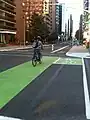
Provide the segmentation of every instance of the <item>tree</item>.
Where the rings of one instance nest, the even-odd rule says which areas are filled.
[[[79,28],[79,35],[80,33],[79,39],[82,40],[83,38],[83,15],[81,13],[80,17],[80,21]]]
[[[81,43],[83,39],[83,15],[81,13],[80,18],[79,28],[76,32],[75,37],[79,40],[80,40]]]
[[[31,20],[30,30],[31,32],[31,36],[33,37],[38,36],[42,36],[40,37],[45,38],[49,33],[47,25],[45,24],[42,16],[35,13],[33,13]]]
[[[83,34],[80,29],[78,29],[75,34],[75,38],[76,37],[78,41],[79,39],[82,43],[83,38]]]
[[[70,38],[72,38],[73,26],[72,14],[70,14]]]
[[[52,35],[49,35],[47,39],[48,43],[55,43],[58,38],[58,36],[57,31],[56,33],[55,31],[50,34]]]

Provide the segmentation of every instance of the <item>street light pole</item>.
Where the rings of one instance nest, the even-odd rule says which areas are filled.
[[[25,42],[26,34],[26,30],[25,19],[25,14],[24,16],[24,45],[25,47]]]
[[[24,43],[23,43],[25,47],[25,42],[26,40],[25,41],[26,37],[26,25],[25,21],[26,23],[25,18],[25,10],[24,6],[25,8],[25,3],[23,1],[22,5],[23,9],[23,14],[24,26],[24,42],[23,40]]]

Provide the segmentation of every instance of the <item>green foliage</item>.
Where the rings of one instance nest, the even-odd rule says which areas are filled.
[[[82,40],[83,38],[83,34],[81,30],[77,30],[75,34],[75,36],[78,40]]]
[[[50,43],[55,43],[55,42],[58,38],[58,36],[56,32],[53,32],[52,34],[47,37],[47,42]]]
[[[39,36],[43,37],[44,39],[49,33],[48,28],[46,24],[45,24],[42,16],[35,13],[32,15],[31,21],[30,32],[32,37]]]

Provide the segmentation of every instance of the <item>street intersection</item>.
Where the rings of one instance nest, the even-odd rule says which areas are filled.
[[[90,117],[87,115],[86,106],[85,96],[83,82],[83,74],[82,59],[80,58],[67,57],[66,54],[69,50],[71,47],[69,46],[62,50],[51,53],[52,51],[52,46],[49,46],[44,48],[43,53],[42,51],[43,57],[42,63],[40,66],[39,64],[35,67],[32,66],[31,61],[30,61],[32,57],[33,51],[32,49],[20,50],[10,51],[4,52],[0,52],[0,110],[0,115],[3,116],[11,117],[16,118],[27,120],[80,120],[85,120]],[[54,51],[68,45],[69,44],[63,44],[61,45],[54,45]],[[88,84],[89,86],[89,81]]]

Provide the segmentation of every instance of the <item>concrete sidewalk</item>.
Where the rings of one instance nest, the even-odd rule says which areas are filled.
[[[32,48],[32,45],[27,45],[29,46],[12,46],[0,47],[0,51],[7,51],[20,50]],[[44,45],[44,47],[47,47],[51,45],[49,45]]]
[[[66,54],[67,56],[74,57],[80,57],[78,58],[86,57],[90,57],[90,53],[89,53],[88,49],[87,49],[83,46],[79,45],[81,46],[73,46]]]

